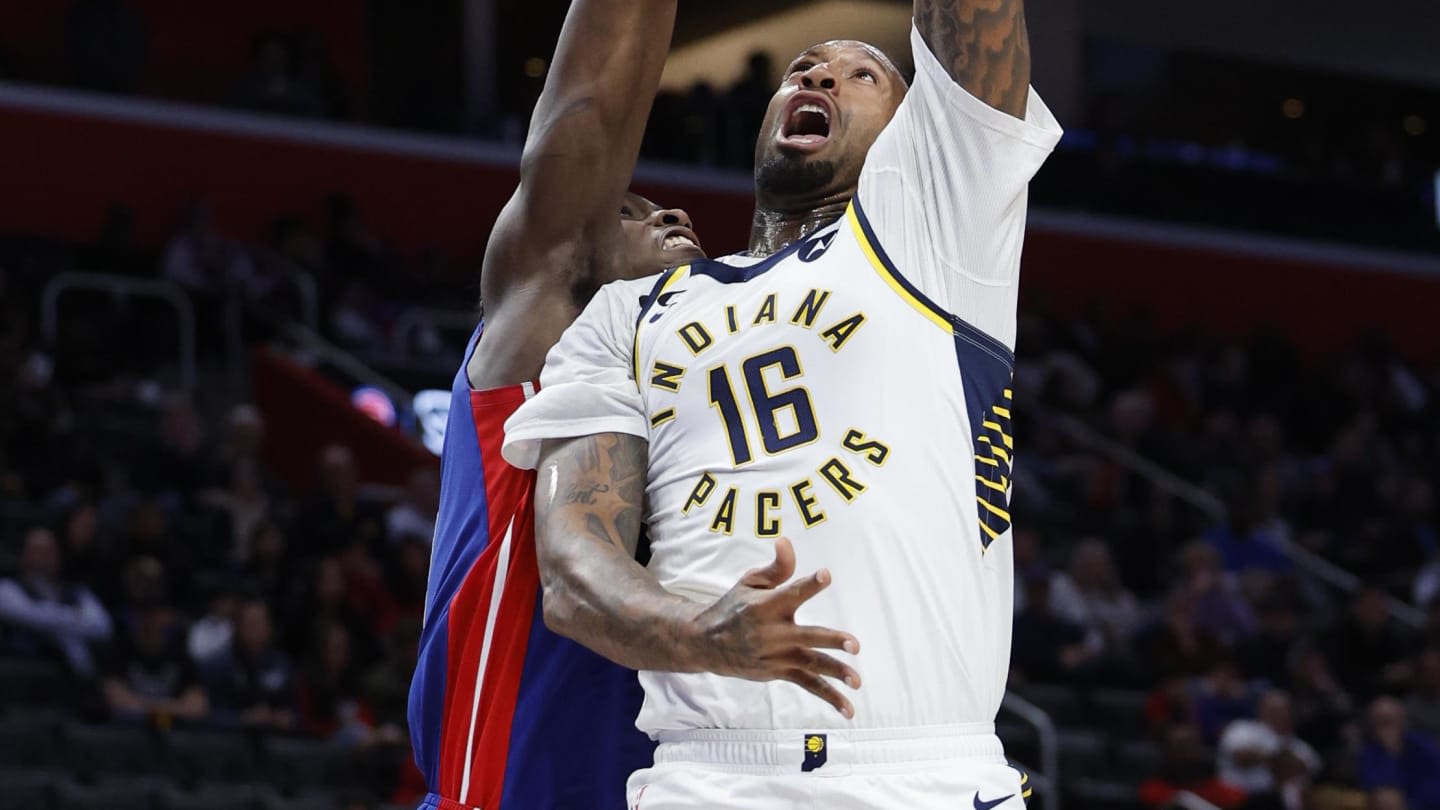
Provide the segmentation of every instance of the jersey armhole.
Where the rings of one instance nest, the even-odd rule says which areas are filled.
[[[906,279],[884,251],[858,200],[853,200],[845,213],[860,246],[873,269],[898,296],[928,320],[952,336],[966,404],[966,410],[974,452],[976,493],[982,553],[1010,527],[1009,498],[1013,465],[1013,432],[1011,416],[1014,353],[1004,344],[939,306]]]

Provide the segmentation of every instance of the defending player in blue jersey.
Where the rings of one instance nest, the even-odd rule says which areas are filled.
[[[618,810],[624,806],[624,781],[631,770],[651,764],[652,742],[633,727],[641,697],[635,674],[547,630],[540,618],[533,529],[533,473],[506,465],[499,455],[503,423],[534,391],[545,353],[586,304],[593,290],[613,279],[641,276],[703,255],[686,215],[625,192],[668,46],[675,12],[675,0],[574,0],[542,95],[538,102],[522,163],[521,184],[499,217],[489,240],[481,280],[485,324],[476,330],[454,382],[443,457],[442,489],[419,660],[410,695],[410,726],[416,758],[430,791],[422,806],[447,810],[544,810],[552,808]]]

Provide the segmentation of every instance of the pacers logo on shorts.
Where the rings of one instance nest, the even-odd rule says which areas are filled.
[[[801,767],[802,772],[810,772],[823,766],[827,760],[827,739],[825,734],[807,734],[804,738],[804,757]]]

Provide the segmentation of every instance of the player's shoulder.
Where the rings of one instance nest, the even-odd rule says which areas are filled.
[[[656,288],[667,276],[671,271],[667,270],[636,278],[612,280],[602,285],[593,298],[587,312],[599,310],[595,314],[622,321],[633,321],[637,318]]]
[[[623,299],[635,298],[637,301],[655,287],[657,283],[674,269],[670,268],[666,270],[640,277],[629,279],[621,279],[610,281],[601,287],[602,292],[615,297]]]

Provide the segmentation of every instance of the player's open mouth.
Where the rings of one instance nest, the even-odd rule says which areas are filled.
[[[703,251],[694,232],[687,228],[681,226],[668,229],[662,236],[662,250],[666,251],[675,250],[683,250],[704,256]]]
[[[787,105],[778,140],[782,145],[801,149],[816,148],[828,141],[831,129],[832,110],[827,100],[822,95],[814,93],[797,93]]]

